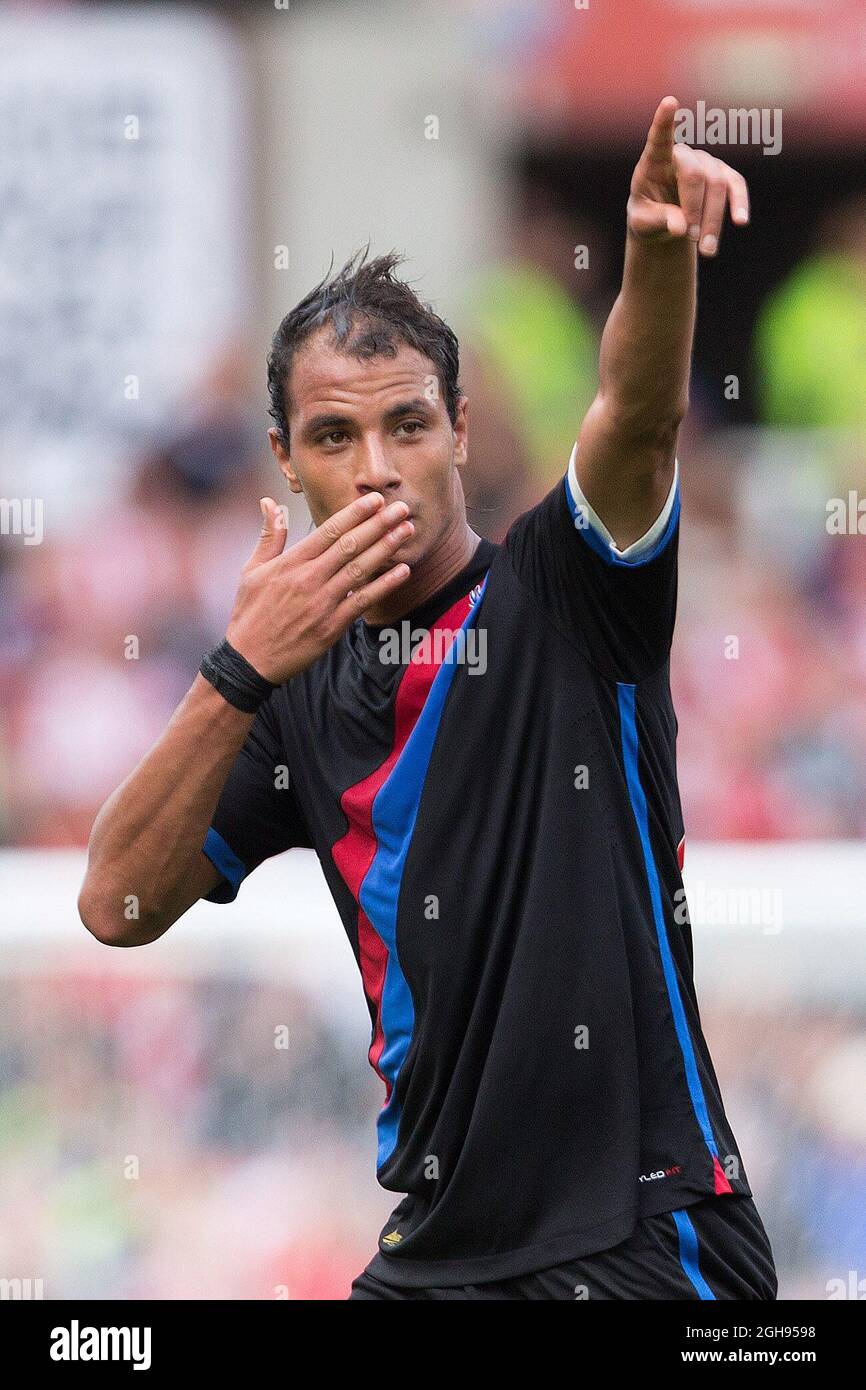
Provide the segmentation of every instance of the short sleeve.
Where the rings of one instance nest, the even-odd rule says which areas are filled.
[[[566,474],[536,506],[512,524],[505,541],[505,549],[521,582],[531,590],[540,606],[567,637],[575,641],[603,674],[622,683],[639,681],[663,664],[670,651],[676,615],[678,534],[680,509],[678,461],[668,496],[658,517],[643,537],[621,552],[583,495],[575,471],[576,444]]]
[[[202,850],[222,876],[222,882],[206,897],[209,902],[224,903],[233,901],[244,878],[266,859],[295,847],[312,848],[313,842],[289,775],[286,753],[278,731],[271,698],[257,713],[245,742],[235,760],[221,794]]]

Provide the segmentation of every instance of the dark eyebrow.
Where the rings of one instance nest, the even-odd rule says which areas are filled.
[[[306,423],[300,433],[303,439],[311,440],[321,432],[335,430],[347,430],[355,423],[351,417],[334,413],[315,415]],[[421,414],[429,418],[432,408],[430,402],[420,397],[391,407],[384,415],[385,424],[392,424],[411,414]]]
[[[410,414],[421,414],[427,417],[431,412],[432,408],[430,402],[421,397],[396,405],[386,412],[384,418],[386,422],[392,423]]]
[[[351,426],[353,422],[350,417],[331,413],[333,414],[320,414],[312,417],[304,426],[300,433],[302,438],[311,440],[316,434],[325,429],[329,430],[344,429]]]

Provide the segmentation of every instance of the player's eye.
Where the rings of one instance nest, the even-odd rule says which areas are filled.
[[[319,443],[338,443],[346,437],[345,432],[341,430],[333,430],[320,437]]]
[[[400,423],[397,427],[397,431],[404,430],[411,431],[409,438],[424,428],[424,423],[419,420],[408,420]]]

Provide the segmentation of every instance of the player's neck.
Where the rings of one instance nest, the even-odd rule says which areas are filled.
[[[375,627],[391,624],[423,604],[445,586],[470,563],[481,539],[469,526],[463,515],[457,524],[445,534],[439,543],[414,567],[411,575],[389,601],[368,610],[364,615],[364,621]]]

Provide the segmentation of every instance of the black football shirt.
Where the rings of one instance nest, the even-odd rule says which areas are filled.
[[[701,1028],[694,987],[692,941],[681,876],[684,834],[676,774],[676,721],[669,686],[669,655],[675,619],[679,501],[677,476],[663,515],[643,542],[620,554],[579,491],[573,456],[567,474],[495,544],[481,539],[470,563],[432,598],[388,629],[359,620],[313,665],[277,689],[259,712],[223,790],[204,849],[224,878],[210,899],[231,902],[243,878],[268,857],[299,845],[315,849],[358,963],[371,1018],[369,1060],[383,1083],[376,1172],[383,1187],[405,1195],[382,1231],[370,1272],[401,1286],[453,1285],[512,1277],[610,1247],[630,1236],[637,1220],[714,1196],[751,1195]]]

